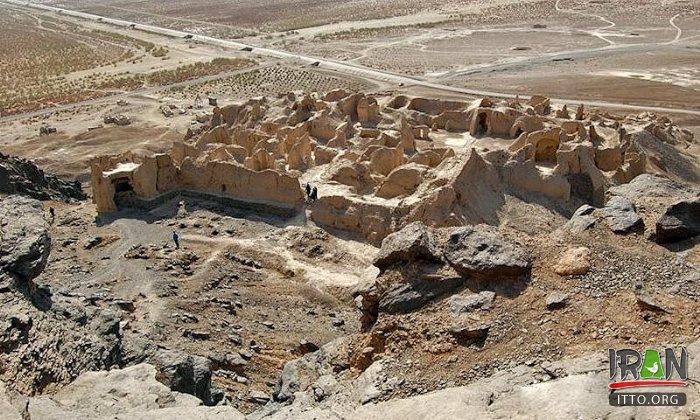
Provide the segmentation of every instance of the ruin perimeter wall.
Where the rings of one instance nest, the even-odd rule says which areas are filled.
[[[213,161],[200,164],[186,157],[179,167],[168,154],[140,157],[136,157],[129,153],[121,156],[95,158],[91,164],[91,179],[93,191],[93,201],[96,205],[98,212],[112,212],[118,210],[114,199],[116,191],[115,183],[127,181],[133,189],[134,195],[141,199],[150,200],[168,192],[188,190],[211,193],[218,196],[227,196],[243,202],[265,204],[277,207],[292,209],[298,207],[303,201],[303,193],[296,177],[271,170],[254,171],[232,162]],[[133,167],[121,165],[127,162],[134,163]]]

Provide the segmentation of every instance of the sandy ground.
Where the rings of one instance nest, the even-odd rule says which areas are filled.
[[[47,270],[41,279],[51,279],[52,287],[79,293],[97,301],[105,309],[120,299],[133,303],[125,330],[125,341],[137,351],[144,338],[168,347],[214,358],[240,350],[249,363],[238,378],[215,373],[215,382],[238,400],[234,404],[244,409],[252,406],[245,396],[254,389],[270,394],[283,363],[299,356],[298,344],[302,340],[321,345],[333,339],[359,330],[359,323],[349,298],[351,289],[362,279],[355,267],[368,265],[373,248],[364,244],[333,237],[318,229],[301,228],[305,217],[289,220],[281,220],[260,215],[233,212],[202,203],[186,203],[188,214],[176,216],[177,198],[150,212],[127,211],[101,218],[94,224],[94,206],[46,203],[56,209],[57,215],[51,234],[56,247]],[[173,230],[181,235],[181,248],[176,250],[171,240]],[[94,238],[99,238],[99,245],[88,249],[85,245]]]

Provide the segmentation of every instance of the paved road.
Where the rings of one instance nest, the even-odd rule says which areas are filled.
[[[251,45],[235,41],[230,41],[203,35],[192,34],[187,32],[111,18],[38,4],[27,3],[14,0],[0,0],[2,2],[19,6],[28,6],[39,9],[58,13],[79,18],[107,23],[120,27],[129,28],[181,39],[187,36],[194,40],[212,45],[239,50],[250,50],[255,54],[259,55],[317,65],[324,68],[353,76],[396,84],[402,86],[418,86],[448,92],[476,96],[488,96],[498,98],[515,98],[516,94],[505,93],[455,87],[370,68],[356,64],[336,61]],[[691,109],[634,105],[604,101],[596,101],[559,98],[551,98],[553,103],[574,105],[581,104],[591,107],[611,108],[632,111],[647,111],[663,113],[688,114],[700,116],[700,110]],[[598,49],[577,52],[579,54],[594,54]],[[650,46],[641,45],[636,47],[641,48]],[[524,95],[520,95],[524,99],[528,98]]]

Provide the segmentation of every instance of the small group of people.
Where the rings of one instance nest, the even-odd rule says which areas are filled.
[[[312,186],[312,185],[308,183],[305,185],[305,189],[307,202],[313,202],[317,200],[318,198],[318,190],[316,186]]]

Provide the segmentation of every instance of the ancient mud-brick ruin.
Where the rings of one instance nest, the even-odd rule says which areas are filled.
[[[319,199],[310,206],[310,218],[319,225],[357,233],[373,244],[379,244],[384,237],[417,219],[435,227],[482,223],[498,224],[498,210],[505,204],[507,195],[537,194],[563,206],[574,207],[582,203],[602,204],[607,187],[628,182],[651,167],[637,141],[653,136],[665,143],[692,141],[692,134],[650,114],[621,118],[602,113],[587,113],[581,105],[574,113],[565,107],[556,110],[547,98],[536,96],[526,101],[516,100],[497,102],[488,98],[465,102],[399,96],[391,98],[337,90],[323,95],[290,93],[276,99],[256,98],[244,103],[215,108],[208,122],[190,129],[183,140],[174,144],[170,155],[97,157],[92,163],[93,199],[100,212],[111,212],[135,199],[148,201],[172,191],[196,191],[269,206],[298,209],[304,204],[303,184],[310,182],[319,186]]]

